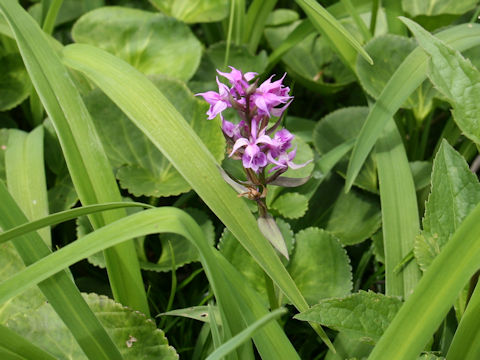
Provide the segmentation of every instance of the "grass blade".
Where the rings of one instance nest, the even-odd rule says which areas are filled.
[[[480,231],[480,203],[464,221],[424,274],[413,293],[404,304],[373,350],[369,358],[371,360],[389,359],[394,360],[405,360],[414,359],[424,348],[454,303],[458,295],[470,278],[480,267],[480,239],[478,235]]]
[[[271,12],[275,7],[278,0],[254,0],[249,7],[246,16],[246,24],[244,36],[244,43],[247,43],[248,48],[251,52],[251,53],[255,54],[259,43],[261,39],[266,22]]]
[[[41,349],[3,325],[0,324],[0,356],[4,359],[23,359],[27,360],[31,359],[42,360],[55,360],[55,358],[48,353]]]
[[[414,245],[414,240],[420,229],[415,188],[410,168],[402,140],[394,122],[390,121],[386,125],[383,135],[378,139],[375,156],[379,177],[383,235],[385,254],[386,295],[401,296],[406,299],[413,291],[420,277],[420,272],[415,262],[411,262],[402,268],[402,272],[396,273],[395,269],[402,261],[406,255],[410,253]]]
[[[61,272],[37,285],[78,342],[78,343],[89,359],[123,359],[119,351],[88,306],[70,277],[66,272]],[[52,253],[37,233],[30,233],[12,241],[22,259],[27,266]],[[0,183],[0,228],[6,230],[27,222],[27,219],[9,193],[1,180]],[[20,282],[14,286],[22,286]]]
[[[285,308],[280,308],[266,315],[252,324],[248,327],[223,344],[207,357],[206,360],[220,360],[250,338],[260,328],[264,326],[269,322],[278,318],[287,312]]]
[[[480,358],[480,326],[479,328],[480,320],[480,287],[477,282],[475,290],[468,304],[466,311],[462,317],[451,344],[446,357],[450,360],[474,360]]]
[[[256,293],[246,286],[247,283],[238,273],[209,243],[204,237],[203,232],[190,216],[178,208],[163,207],[148,210],[126,217],[93,232],[40,260],[0,284],[0,303],[7,300],[31,286],[47,279],[54,274],[80,260],[106,248],[120,243],[132,238],[162,232],[175,233],[183,236],[190,241],[198,248],[203,266],[220,306],[228,316],[222,318],[223,324],[238,328],[238,332],[264,315],[267,311]],[[297,359],[298,355],[277,323],[269,323],[256,338],[256,344],[264,359],[277,359],[283,355],[290,359]]]
[[[323,34],[329,39],[331,44],[337,51],[340,56],[350,68],[354,69],[356,60],[357,52],[371,64],[373,63],[372,59],[357,41],[329,12],[314,0],[296,0],[297,4],[303,9],[316,29]]]
[[[362,167],[368,155],[381,134],[384,127],[387,122],[392,120],[394,114],[406,100],[418,87],[426,78],[428,62],[428,56],[418,47],[407,57],[391,78],[383,90],[379,98],[371,109],[358,137],[351,156],[347,172],[346,183],[346,192],[350,189],[355,179]],[[457,50],[462,51],[480,44],[480,25],[476,24],[463,24],[451,28],[438,33],[436,36]]]
[[[223,179],[216,162],[203,143],[173,106],[148,79],[123,61],[103,51],[87,45],[74,44],[66,47],[63,54],[68,65],[82,72],[93,81],[114,101],[145,134],[169,160],[203,200],[229,229],[290,300],[299,310],[309,308],[305,300],[273,249],[260,232],[255,219],[242,199],[239,199],[234,191]],[[330,343],[324,332],[319,330],[325,342]]]
[[[147,207],[151,208],[152,206],[146,204],[135,202],[122,202],[118,203],[111,203],[92,205],[81,207],[60,212],[23,224],[0,233],[0,244],[19,236],[23,235],[29,232],[37,230],[47,226],[50,226],[76,218],[80,216],[87,215],[97,212],[106,211],[120,208],[131,207]]]
[[[0,9],[15,36],[21,54],[35,88],[57,132],[72,179],[81,201],[85,205],[122,200],[114,177],[98,136],[93,125],[89,114],[77,90],[48,39],[35,22],[15,0],[0,1]],[[134,243],[129,242],[108,250],[105,254],[111,287],[116,300],[148,315],[149,311],[137,257],[130,255],[135,253]],[[91,215],[90,219],[95,229],[126,215],[124,210],[120,209],[112,212]]]
[[[43,147],[43,127],[38,127],[29,134],[19,130],[9,130],[9,140],[5,156],[6,174],[8,189],[29,220],[33,220],[44,217],[48,215],[48,200],[44,164]],[[38,232],[49,248],[51,248],[51,240],[50,229],[46,228]]]

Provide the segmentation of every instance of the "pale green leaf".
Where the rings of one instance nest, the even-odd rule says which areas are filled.
[[[210,309],[209,306],[196,306],[192,307],[180,309],[177,309],[162,313],[157,316],[176,316],[188,318],[197,320],[206,323],[210,323],[212,316],[213,313],[214,321],[218,324],[216,325],[221,325],[221,321],[220,314],[217,307],[213,305]]]
[[[194,23],[213,22],[223,20],[228,14],[228,0],[153,0],[149,0],[153,5],[166,14],[176,18],[186,23]]]
[[[420,190],[430,185],[430,181],[432,169],[432,163],[428,161],[415,161],[409,163],[413,178],[416,191]]]
[[[334,345],[337,352],[335,354],[331,351],[328,352],[324,360],[342,360],[349,359],[362,360],[366,360],[372,348],[372,345],[358,340],[358,338],[353,335],[349,333],[343,332],[339,332],[335,338]]]
[[[453,106],[453,117],[459,127],[466,136],[476,143],[480,143],[480,107],[477,100],[480,95],[480,73],[474,66],[457,51],[453,49],[437,38],[433,36],[413,22],[407,19],[403,19],[415,35],[421,47],[431,56],[429,77],[439,91],[450,100]]]
[[[72,29],[72,36],[76,42],[94,45],[110,52],[128,62],[146,75],[163,74],[187,80],[193,75],[199,64],[201,55],[201,44],[186,25],[172,18],[163,15],[136,9],[117,7],[104,7],[92,11],[82,16],[75,24]]]
[[[324,223],[324,228],[335,235],[343,245],[351,245],[359,243],[367,239],[371,236],[380,228],[382,221],[379,201],[377,196],[357,190],[353,190],[348,193],[342,192],[331,207],[328,218]]]
[[[425,206],[425,215],[423,219],[423,229],[422,236],[417,237],[415,244],[415,255],[422,269],[426,270],[462,222],[480,201],[480,184],[475,174],[471,172],[464,158],[449,145],[444,139],[435,158],[433,165],[431,192]]]
[[[296,233],[296,243],[295,250],[288,267],[289,272],[302,293],[310,304],[314,304],[321,300],[326,298],[343,296],[349,294],[352,288],[352,278],[350,262],[346,252],[342,247],[338,239],[329,233],[318,228],[309,228]]]
[[[35,309],[45,302],[45,298],[44,297],[38,288],[31,288],[15,297],[8,300],[0,305],[0,324],[5,324],[9,318],[19,313],[22,313],[28,310]],[[25,268],[24,263],[11,243],[0,244],[0,281],[6,280],[21,270]]]
[[[474,8],[477,3],[477,0],[464,0],[460,1],[456,0],[401,0],[403,10],[408,13],[413,17],[422,15],[429,16],[449,14],[456,14],[461,15]]]
[[[173,348],[169,346],[163,332],[155,327],[155,323],[142,314],[125,307],[104,296],[99,296],[95,294],[84,295],[88,304],[102,324],[122,354],[127,359],[178,359],[178,356]],[[34,344],[48,351],[58,359],[87,359],[68,330],[55,313],[50,304],[45,303],[37,309],[26,311],[11,318],[7,323],[8,327],[28,339]]]
[[[56,177],[54,185],[48,190],[48,194],[49,212],[54,213],[62,211],[69,209],[75,205],[78,200],[78,196],[72,181],[68,173]]]
[[[294,192],[288,192],[277,197],[272,201],[271,207],[280,213],[285,218],[295,219],[303,216],[308,208],[308,198],[304,195]]]
[[[299,14],[295,11],[290,9],[284,8],[286,9],[280,8],[271,12],[268,17],[265,26],[276,26],[285,25],[293,22],[299,19]]]
[[[21,58],[18,53],[11,53],[9,54],[0,54],[0,69],[2,69],[0,73],[0,84],[2,85],[0,88],[0,111],[5,111],[13,108],[18,105],[29,96],[31,89],[31,84]]]
[[[85,102],[91,114],[103,143],[108,157],[112,166],[117,169],[116,176],[119,180],[122,187],[127,189],[135,196],[145,195],[158,197],[176,195],[190,190],[190,186],[176,170],[167,159],[152,143],[107,96],[98,90],[94,90],[85,98]],[[156,85],[190,124],[196,133],[201,138],[217,160],[221,160],[224,156],[225,142],[218,119],[212,121],[208,121],[205,114],[208,108],[207,104],[202,100],[195,98],[185,85],[180,81],[162,76],[151,78]]]
[[[331,328],[340,331],[353,334],[364,342],[374,343],[380,338],[391,322],[400,308],[402,304],[399,298],[387,296],[371,292],[360,291],[360,292],[342,298],[330,299],[324,299],[310,309],[295,316],[296,319],[307,321],[314,321]]]
[[[55,26],[57,26],[68,23],[76,19],[85,13],[99,7],[104,6],[105,2],[104,0],[85,0],[81,1],[77,0],[63,0],[57,16],[55,19]],[[36,19],[40,19],[42,16],[42,3],[37,3],[28,8],[29,13]]]

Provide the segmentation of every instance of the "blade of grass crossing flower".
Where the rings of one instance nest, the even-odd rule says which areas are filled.
[[[404,304],[371,353],[369,359],[374,360],[387,359],[398,360],[403,359],[407,360],[416,358],[425,347],[441,323],[469,279],[480,267],[480,239],[478,235],[480,231],[480,203],[464,221],[455,233],[432,263],[418,283],[413,293]]]
[[[254,54],[255,54],[259,43],[263,34],[263,31],[268,17],[278,1],[279,0],[254,0],[249,7],[246,16],[246,25],[243,39],[244,43],[248,44],[248,49]]]
[[[99,49],[86,45],[74,44],[65,48],[63,53],[65,62],[73,68],[83,73],[98,85],[127,115],[145,134],[169,160],[203,200],[229,229],[290,300],[299,310],[309,308],[305,300],[273,249],[260,232],[255,219],[242,199],[239,199],[234,191],[223,179],[218,169],[218,165],[201,140],[173,106],[147,78],[125,62]],[[323,333],[323,339],[328,345],[328,337]]]
[[[246,341],[251,338],[253,334],[260,328],[264,326],[269,322],[274,320],[278,318],[282,315],[286,313],[286,308],[280,308],[266,315],[252,324],[248,327],[223,344],[207,357],[206,360],[220,360],[229,353]]]
[[[55,360],[55,358],[40,348],[34,345],[27,340],[6,327],[0,324],[0,357],[3,359],[22,359],[51,360]]]
[[[346,179],[346,192],[350,189],[362,166],[381,133],[386,123],[392,120],[394,114],[406,100],[421,84],[426,78],[426,74],[428,66],[428,56],[418,47],[406,58],[391,78],[385,87],[374,105],[371,109],[367,118],[360,132],[350,158]],[[457,50],[462,51],[480,44],[480,25],[476,24],[466,24],[456,26],[438,33],[436,36]]]
[[[57,132],[72,179],[81,201],[85,205],[115,201],[121,201],[121,196],[109,164],[89,114],[78,92],[48,39],[35,22],[15,0],[0,1],[0,11],[5,17],[16,38],[24,62],[37,92]],[[149,310],[137,257],[131,255],[135,253],[134,243],[127,242],[119,246],[105,251],[106,264],[112,289],[115,299],[121,303],[149,315]],[[101,214],[92,214],[89,218],[95,229],[126,215],[124,210],[121,209]]]
[[[477,285],[473,294],[468,303],[467,309],[462,317],[446,356],[450,360],[475,360],[480,358],[480,286]]]
[[[7,183],[9,191],[15,199],[29,220],[34,220],[44,217],[48,215],[48,199],[44,165],[43,148],[43,127],[38,127],[29,134],[19,130],[9,130],[9,140],[5,156],[6,173]],[[37,231],[49,248],[51,248],[51,237],[49,228]]]
[[[70,277],[66,272],[62,271],[38,284],[39,288],[75,338],[82,349],[89,359],[122,359],[120,353],[98,320],[88,306]],[[50,254],[51,252],[38,234],[34,232],[22,236],[12,241],[19,254],[27,266]],[[0,227],[4,230],[26,223],[27,219],[7,190],[4,183],[0,180]],[[23,285],[30,286],[33,284],[27,285],[28,280],[11,285],[19,287]]]
[[[395,272],[396,267],[413,248],[415,238],[420,229],[415,188],[410,168],[402,140],[394,122],[390,120],[384,129],[383,135],[378,139],[375,155],[379,177],[383,235],[385,254],[386,295],[401,296],[406,299],[413,291],[420,277],[420,273],[416,263],[412,261],[404,267],[400,273]]]
[[[120,208],[131,207],[146,207],[151,208],[152,206],[146,204],[134,202],[121,202],[119,203],[110,203],[94,205],[91,205],[64,211],[47,216],[7,230],[0,233],[0,244],[17,237],[44,227],[55,225],[84,215],[88,215],[97,212],[106,211]]]
[[[314,0],[296,0],[297,4],[303,9],[312,23],[319,32],[325,35],[333,47],[348,66],[353,69],[355,68],[355,64],[357,52],[367,61],[372,64],[373,62],[369,55],[352,35],[324,8]]]
[[[181,210],[169,207],[163,207],[148,210],[123,218],[91,233],[38,261],[0,284],[0,303],[20,293],[29,287],[40,282],[76,262],[106,248],[133,238],[161,232],[174,233],[181,235],[194,244],[199,251],[202,264],[216,297],[217,301],[227,316],[223,318],[224,326],[229,325],[237,328],[239,332],[266,314],[267,310],[258,296],[247,284],[238,271],[217,252],[213,248],[205,238],[201,229],[190,216]],[[260,330],[254,337],[259,351],[263,359],[275,360],[284,357],[290,359],[298,359],[298,355],[277,322],[272,322]]]

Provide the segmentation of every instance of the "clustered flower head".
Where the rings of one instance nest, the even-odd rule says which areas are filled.
[[[285,76],[273,82],[273,75],[258,86],[258,80],[254,80],[258,74],[253,72],[243,73],[231,66],[231,73],[222,72],[217,70],[218,74],[226,78],[230,82],[231,88],[220,82],[217,75],[218,92],[210,91],[203,93],[195,94],[201,96],[211,105],[207,113],[209,120],[220,114],[222,121],[222,129],[230,151],[228,156],[241,159],[250,181],[259,185],[263,185],[275,179],[289,168],[296,169],[305,166],[308,162],[300,165],[293,162],[297,149],[291,149],[294,136],[287,129],[282,129],[274,133],[280,123],[282,115],[294,97],[288,94],[290,89],[282,84]],[[236,124],[224,119],[222,112],[229,108],[233,108],[239,115],[240,121]],[[259,182],[257,175],[261,174],[264,179],[264,170],[269,165],[274,165],[269,171],[269,173],[275,172],[268,180]],[[279,118],[274,125],[268,128],[269,122],[272,116]]]

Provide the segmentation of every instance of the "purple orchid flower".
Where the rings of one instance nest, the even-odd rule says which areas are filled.
[[[241,120],[238,124],[235,124],[227,120],[225,120],[222,116],[222,130],[226,137],[230,138],[234,141],[235,141],[241,137],[242,137],[242,130],[246,130],[248,133],[248,128],[245,122],[246,121]]]
[[[195,96],[201,96],[210,104],[210,108],[207,112],[208,120],[214,119],[217,115],[229,107],[233,107],[232,106],[229,100],[230,95],[230,91],[227,86],[219,81],[218,76],[216,79],[219,89],[219,93],[213,92],[215,91],[210,91],[202,93],[195,94]]]
[[[284,152],[291,147],[291,142],[294,138],[294,135],[287,130],[283,129],[276,132],[272,140],[272,144],[267,147],[269,147],[269,151],[272,157],[275,158]]]
[[[265,129],[262,129],[257,137],[257,120],[254,118],[251,125],[251,135],[248,139],[244,137],[237,139],[229,156],[230,157],[236,152],[240,149],[244,147],[244,149],[242,157],[242,161],[244,168],[250,168],[254,171],[257,172],[268,164],[267,157],[264,152],[261,151],[259,144],[272,144],[272,140],[269,136],[265,135]]]
[[[289,101],[294,97],[288,96],[289,88],[282,85],[283,80],[286,74],[284,74],[282,78],[271,83],[272,76],[260,85],[252,96],[252,102],[256,105],[259,110],[259,114],[266,115],[269,117],[272,115],[276,116],[280,116],[288,105]],[[281,104],[288,104],[279,110],[274,108]]]
[[[233,86],[232,90],[234,90],[239,97],[244,96],[246,92],[246,89],[250,86],[249,81],[251,81],[254,77],[258,75],[258,73],[252,72],[248,72],[244,74],[239,70],[231,66],[228,66],[231,68],[231,72],[227,73],[217,70],[218,74],[228,79],[232,86]]]
[[[296,154],[296,148],[288,153],[284,152],[278,156],[278,160],[275,160],[271,153],[267,153],[267,160],[271,163],[276,165],[270,169],[269,172],[272,172],[276,170],[285,170],[285,171],[289,168],[294,169],[298,169],[303,167],[310,163],[313,160],[310,160],[302,164],[297,164],[293,163],[293,159],[295,158]]]

